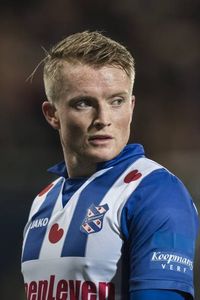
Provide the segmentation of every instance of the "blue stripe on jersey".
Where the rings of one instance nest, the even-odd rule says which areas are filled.
[[[96,178],[89,184],[85,188],[80,195],[78,202],[71,221],[69,229],[67,233],[62,252],[61,256],[64,257],[68,256],[79,257],[85,257],[85,251],[88,235],[80,231],[81,225],[87,213],[88,208],[93,204],[97,207],[107,192],[118,178],[131,163],[138,159],[138,157],[132,157],[132,161],[128,160],[115,166],[115,172],[111,169],[104,173],[100,176]]]
[[[48,221],[44,226],[34,227],[29,229],[28,235],[26,240],[24,249],[22,257],[22,262],[30,260],[38,259],[43,241],[46,233]],[[46,219],[49,221],[58,196],[60,191],[63,180],[62,179],[58,181],[58,182],[49,192],[46,197],[46,198],[41,206],[38,211],[33,216],[31,220],[31,223],[37,220]]]

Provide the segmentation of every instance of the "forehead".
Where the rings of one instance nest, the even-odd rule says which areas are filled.
[[[71,64],[66,62],[63,64],[62,73],[61,71],[62,80],[68,91],[77,91],[86,92],[100,89],[115,90],[122,90],[129,93],[132,88],[132,80],[128,76],[124,70],[117,67],[109,66],[96,67],[83,64]]]

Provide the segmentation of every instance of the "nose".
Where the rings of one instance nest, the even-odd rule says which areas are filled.
[[[107,107],[103,105],[97,108],[96,113],[93,124],[96,129],[98,129],[98,130],[103,128],[107,126],[110,126],[111,124],[109,113],[109,111],[108,107]]]

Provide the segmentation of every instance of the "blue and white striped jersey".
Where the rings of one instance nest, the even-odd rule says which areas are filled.
[[[198,224],[197,212],[188,192],[180,180],[162,166],[145,157],[143,147],[137,143],[126,146],[120,154],[113,160],[98,164],[97,172],[88,178],[74,179],[68,179],[64,163],[58,165],[51,169],[60,176],[35,198],[24,233],[24,238],[22,256],[22,272],[24,277],[27,300],[117,300],[128,299],[131,291],[143,289],[170,289],[183,291],[193,295],[193,260]]]

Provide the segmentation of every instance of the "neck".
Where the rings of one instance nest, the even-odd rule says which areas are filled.
[[[64,155],[65,161],[66,167],[67,165],[67,170],[69,178],[88,177],[95,173],[96,171],[96,163],[89,162],[85,160],[81,159],[79,159],[76,157],[72,155]]]

